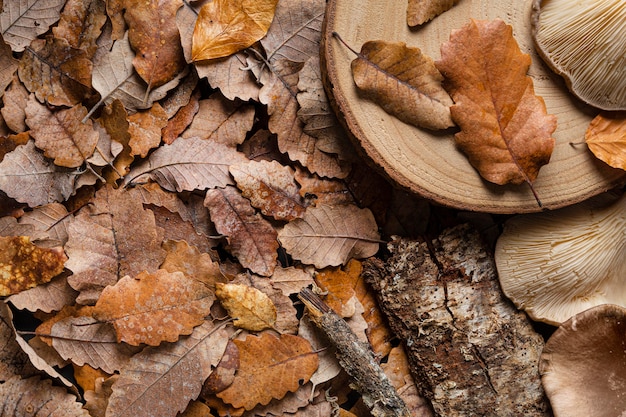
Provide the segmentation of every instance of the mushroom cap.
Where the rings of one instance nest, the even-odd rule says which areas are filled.
[[[524,215],[512,218],[505,223],[503,232],[496,243],[495,260],[502,290],[511,301],[535,320],[557,325],[578,313],[600,304],[614,304],[626,307],[626,194],[606,205],[605,195],[598,199],[555,211]]]
[[[618,417],[626,415],[626,308],[608,304],[598,306],[575,315],[559,327],[547,341],[540,357],[539,368],[544,388],[552,406],[555,417]]]
[[[534,0],[532,17],[532,35],[538,53],[553,70],[564,78],[571,92],[586,103],[604,110],[626,110],[626,2],[622,0]]]

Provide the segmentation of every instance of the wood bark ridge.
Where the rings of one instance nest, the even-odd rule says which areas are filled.
[[[405,343],[413,375],[422,395],[430,400],[437,415],[446,417],[465,416],[550,416],[549,405],[541,384],[538,368],[539,357],[544,344],[543,338],[534,331],[526,315],[515,308],[500,290],[493,258],[485,249],[477,232],[465,224],[445,231],[434,241],[426,243],[396,237],[387,245],[391,256],[384,262],[379,259],[367,260],[364,265],[364,276],[377,292],[381,307],[389,319],[391,328]]]

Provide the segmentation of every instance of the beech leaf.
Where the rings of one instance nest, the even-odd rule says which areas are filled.
[[[251,331],[260,331],[266,329],[273,328],[276,321],[277,315],[276,307],[267,295],[256,288],[241,284],[231,284],[217,283],[215,293],[220,302],[234,320],[234,325],[241,328]]]
[[[532,79],[526,75],[531,62],[530,56],[522,53],[512,34],[512,27],[499,19],[491,21],[473,20],[462,28],[452,32],[449,41],[441,46],[441,59],[435,63],[446,79],[444,86],[451,95],[455,103],[451,108],[452,118],[462,130],[454,136],[456,143],[467,156],[470,162],[486,180],[500,185],[509,183],[518,184],[525,182],[531,185],[539,173],[540,167],[549,161],[555,142],[551,136],[556,128],[556,117],[547,113],[543,99],[535,95]]]
[[[452,8],[460,0],[409,0],[407,8],[407,24],[412,27],[420,25],[434,18],[444,12]]]
[[[56,386],[52,386],[52,382],[49,378],[43,380],[36,376],[26,379],[21,379],[18,377],[14,377],[0,384],[0,396],[3,400],[3,415],[20,416],[33,415],[51,417],[58,415],[58,410],[63,410],[62,413],[64,417],[90,417],[88,412],[82,408],[82,404],[77,400],[76,396],[70,394],[63,388]]]
[[[287,392],[295,392],[299,387],[301,383],[306,383],[318,367],[318,361],[317,354],[313,352],[310,343],[305,339],[294,335],[284,334],[279,338],[269,333],[265,332],[257,336],[248,335],[245,340],[233,340],[239,351],[240,366],[231,386],[216,394],[222,400],[236,408],[244,407],[247,411],[259,404],[266,405],[274,398],[279,399],[283,398]]]
[[[612,167],[626,170],[626,115],[617,113],[616,117],[608,113],[601,113],[592,120],[587,129],[585,135],[585,139],[588,146],[592,153],[599,159],[603,161]]]
[[[250,46],[265,36],[272,22],[278,0],[213,0],[202,7],[198,15],[193,34],[192,49],[192,61],[207,60],[229,56]]]
[[[202,283],[185,276],[182,272],[170,272],[161,269],[152,274],[145,272],[138,274],[136,278],[124,277],[115,284],[104,289],[94,308],[93,315],[97,320],[113,323],[116,331],[118,342],[122,341],[135,346],[142,344],[155,346],[164,341],[175,342],[182,335],[189,335],[195,326],[202,324],[205,316],[209,316],[214,297],[212,291]]]
[[[14,52],[21,52],[35,39],[40,35],[48,31],[49,27],[60,19],[60,12],[65,3],[65,0],[16,0],[14,1],[6,1],[3,6],[0,16],[0,30],[4,39],[11,47]]]
[[[333,206],[322,205],[315,207],[308,207],[302,219],[297,219],[285,225],[279,233],[278,238],[282,245],[293,258],[301,261],[306,264],[311,264],[320,269],[329,266],[337,266],[345,263],[351,258],[366,258],[375,254],[379,250],[380,239],[374,217],[369,209],[361,209],[353,205]]]

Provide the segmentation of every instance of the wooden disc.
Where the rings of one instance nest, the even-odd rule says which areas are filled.
[[[549,164],[542,167],[534,186],[544,208],[553,209],[573,204],[626,182],[626,172],[612,168],[595,158],[584,143],[584,134],[589,123],[599,111],[581,103],[570,94],[560,78],[552,73],[535,52],[531,36],[530,19],[532,0],[462,0],[454,7],[420,28],[410,29],[406,23],[406,0],[329,0],[323,37],[322,54],[326,86],[336,111],[368,158],[391,179],[401,186],[441,204],[461,209],[497,213],[512,213],[535,212],[541,209],[527,184],[500,186],[483,180],[461,152],[455,147],[453,132],[435,133],[408,125],[391,116],[374,103],[360,96],[353,81],[350,65],[355,56],[331,34],[335,31],[357,51],[368,40],[402,41],[421,50],[435,60],[440,59],[440,45],[449,39],[451,30],[462,27],[472,18],[486,20],[500,18],[512,26],[514,35],[522,51],[531,55],[532,64],[528,74],[533,78],[536,94],[544,98],[548,112],[557,115],[558,127],[554,134],[556,144]]]

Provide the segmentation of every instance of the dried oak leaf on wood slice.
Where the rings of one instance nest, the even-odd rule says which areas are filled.
[[[311,264],[320,269],[329,266],[336,266],[347,263],[350,258],[366,258],[375,254],[379,250],[380,238],[375,221],[370,209],[361,209],[354,205],[347,205],[335,206],[322,205],[307,208],[303,218],[294,220],[283,227],[278,234],[278,238],[282,245],[292,257],[306,264]]]
[[[101,33],[102,28],[106,21],[105,6],[104,2],[88,0],[68,0],[65,5],[57,26],[52,28],[52,32],[56,38],[63,38],[74,48],[85,50],[88,59],[92,58],[97,48],[97,40]]]
[[[11,47],[14,52],[21,52],[35,40],[38,36],[47,32],[50,26],[57,22],[60,18],[60,12],[65,4],[65,0],[18,0],[14,1],[7,1],[3,6],[0,16],[0,30],[4,39]]]
[[[626,112],[613,114],[609,113],[601,113],[592,120],[587,129],[585,135],[585,140],[592,153],[598,158],[612,167],[626,170]]]
[[[201,8],[196,21],[193,35],[191,59],[195,61],[207,60],[229,56],[250,46],[265,36],[273,20],[278,0],[213,0]]]
[[[239,350],[240,366],[231,386],[216,394],[219,398],[236,408],[244,407],[248,411],[258,404],[267,405],[273,398],[282,399],[287,392],[293,392],[297,390],[301,383],[306,383],[317,368],[318,364],[317,354],[312,351],[310,343],[305,339],[292,335],[282,335],[278,338],[270,333],[265,332],[257,336],[248,335],[245,340],[234,340]]]
[[[217,283],[215,293],[220,302],[234,320],[233,324],[238,327],[251,331],[260,331],[266,329],[273,328],[276,321],[277,312],[276,308],[268,296],[256,288],[241,284]]]
[[[277,233],[273,226],[258,213],[256,213],[249,200],[243,197],[236,188],[232,187],[211,189],[207,191],[204,204],[209,210],[211,218],[218,232],[227,238],[229,250],[239,261],[244,267],[259,275],[271,276],[277,264],[278,255],[277,251],[279,246],[277,238]]]
[[[115,328],[118,342],[125,342],[134,346],[142,344],[157,346],[164,341],[171,342],[178,340],[179,336],[190,334],[195,327],[203,323],[205,317],[210,314],[210,308],[214,300],[214,293],[202,283],[186,276],[181,272],[170,272],[161,269],[153,273],[142,272],[135,277],[125,276],[115,284],[104,288],[93,310],[93,317],[100,321],[112,323]]]
[[[412,27],[420,25],[435,18],[435,17],[452,8],[460,0],[409,0],[407,8],[407,24]]]
[[[402,42],[390,42],[378,40],[366,42],[362,47],[361,51],[351,65],[352,72],[355,83],[365,97],[378,104],[388,113],[409,124],[434,130],[445,129],[454,125],[450,113],[450,106],[454,103],[442,85],[443,77],[430,57],[422,53],[419,48],[411,47]]]
[[[0,384],[0,396],[3,400],[3,415],[19,416],[56,417],[90,417],[88,412],[82,408],[82,404],[77,400],[76,396],[69,393],[64,389],[56,386],[52,386],[52,381],[48,379],[42,380],[38,377],[33,377],[26,379],[21,379],[18,377],[14,377]]]
[[[149,347],[132,357],[129,362],[121,371],[119,377],[112,387],[113,392],[108,402],[107,417],[138,417],[173,416],[185,410],[190,400],[196,399],[200,393],[204,382],[218,363],[224,352],[229,338],[225,329],[216,327],[206,320],[201,326],[196,327],[191,335],[180,339],[177,343],[165,343],[157,347]]]
[[[518,184],[525,182],[531,185],[539,173],[539,169],[549,161],[555,142],[551,136],[556,128],[556,116],[547,114],[544,99],[535,95],[532,79],[526,75],[531,62],[530,56],[521,52],[512,34],[512,28],[500,19],[490,21],[473,20],[463,27],[452,32],[449,40],[441,46],[441,59],[435,63],[445,78],[444,86],[456,103],[451,108],[452,118],[462,131],[454,135],[456,143],[467,156],[470,162],[486,180],[500,185],[509,183]]]

